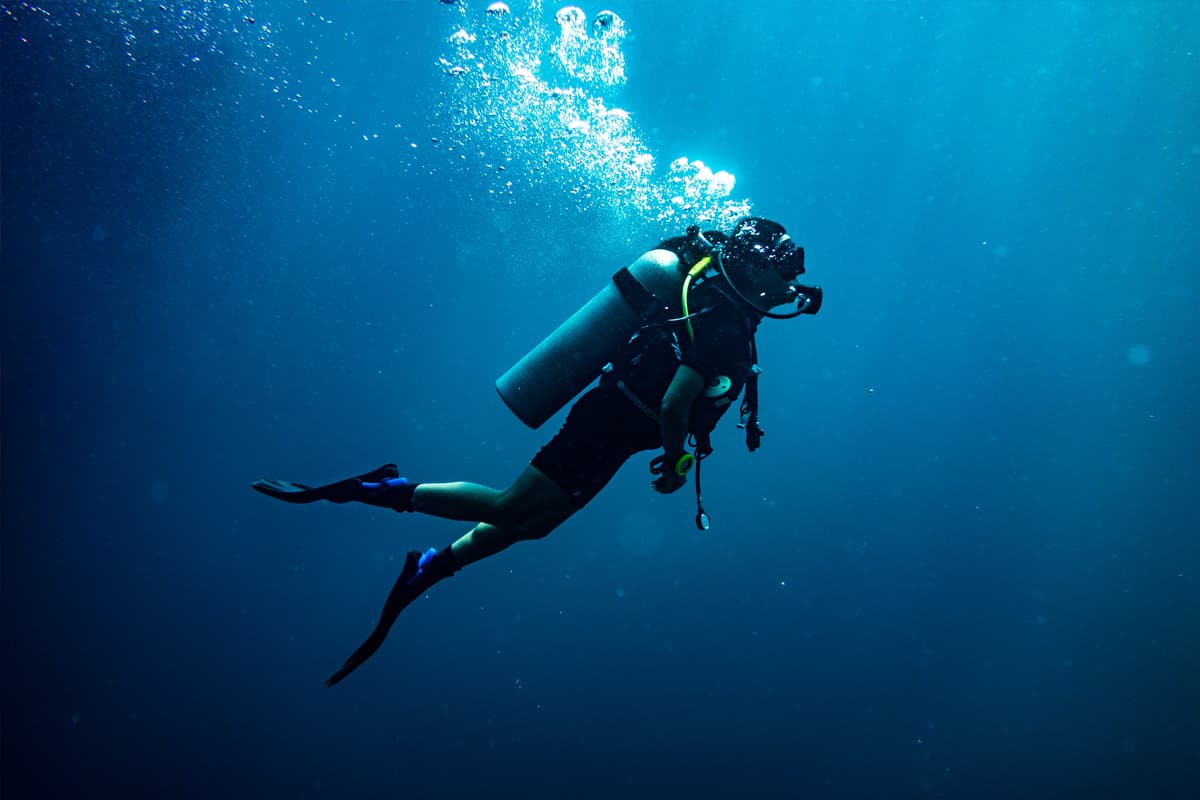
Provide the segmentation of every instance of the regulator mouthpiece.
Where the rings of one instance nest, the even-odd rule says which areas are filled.
[[[797,285],[797,313],[816,315],[820,311],[823,301],[823,289],[819,286],[815,286]]]

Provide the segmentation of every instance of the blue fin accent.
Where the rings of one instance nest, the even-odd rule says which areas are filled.
[[[403,477],[397,478],[388,478],[379,482],[369,482],[365,481],[361,482],[362,488],[370,490],[377,490],[409,485],[407,479]]]
[[[438,552],[435,548],[428,548],[421,556],[418,563],[418,572],[420,572]]]

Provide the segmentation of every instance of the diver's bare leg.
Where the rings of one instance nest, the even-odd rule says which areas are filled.
[[[543,538],[560,525],[578,509],[569,506],[544,512],[526,524],[518,527],[500,528],[487,523],[480,523],[468,533],[452,543],[451,548],[456,566],[460,568],[498,553],[519,541]]]
[[[461,521],[481,521],[497,527],[510,528],[518,527],[542,514],[571,507],[565,493],[543,473],[535,467],[527,466],[508,489],[500,490],[478,484],[465,482],[443,483],[421,483],[416,487],[412,500],[413,510],[424,514]]]

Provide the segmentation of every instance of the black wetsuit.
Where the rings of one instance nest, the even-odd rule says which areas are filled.
[[[643,330],[614,360],[614,368],[602,376],[599,385],[586,392],[572,407],[562,428],[530,462],[559,486],[577,507],[585,506],[607,483],[634,453],[663,447],[657,415],[664,395],[681,363],[699,371],[708,386],[721,375],[729,379],[730,387],[718,397],[698,396],[691,409],[688,429],[693,433],[707,433],[739,395],[752,368],[752,342],[755,325],[742,306],[710,282],[689,292],[689,308],[694,312],[708,309],[693,319],[694,342],[681,322]]]

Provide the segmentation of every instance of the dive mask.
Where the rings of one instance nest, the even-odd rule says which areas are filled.
[[[787,234],[781,234],[773,245],[769,247],[761,244],[752,246],[754,253],[764,263],[770,266],[786,281],[792,281],[805,272],[805,255],[804,248],[795,244]]]
[[[730,238],[730,248],[731,254],[749,264],[773,268],[784,280],[791,281],[805,272],[804,250],[794,242],[779,223],[764,218],[747,217],[738,221]]]

